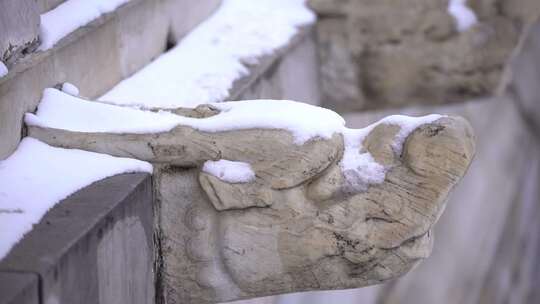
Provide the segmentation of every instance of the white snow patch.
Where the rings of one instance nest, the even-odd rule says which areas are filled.
[[[233,183],[247,183],[253,181],[255,178],[255,174],[250,165],[250,164],[242,162],[232,161],[222,159],[217,161],[206,161],[203,166],[202,171],[214,176],[219,179],[226,182]]]
[[[338,133],[343,134],[345,151],[340,165],[343,172],[354,191],[362,191],[369,185],[383,182],[388,169],[374,161],[373,157],[362,147],[364,139],[377,125],[384,124],[397,125],[401,130],[396,134],[393,145],[394,152],[399,155],[402,153],[402,146],[408,135],[421,125],[430,123],[442,117],[434,114],[418,118],[398,115],[390,116],[362,129],[347,129],[342,117],[330,110],[302,103],[284,100],[261,100],[215,103],[211,105],[221,111],[218,115],[205,118],[192,118],[180,116],[165,111],[153,112],[88,101],[69,95],[54,89],[46,89],[36,114],[26,114],[25,121],[28,125],[82,132],[137,133],[151,133],[166,132],[181,125],[207,132],[216,132],[259,128],[264,129],[284,129],[292,133],[296,144],[300,145],[317,137],[327,139]]]
[[[79,90],[76,86],[71,83],[67,82],[66,82],[62,84],[62,86],[61,90],[64,92],[73,96],[78,96],[79,94]]]
[[[352,191],[365,191],[370,184],[378,184],[384,181],[388,169],[375,161],[370,153],[365,150],[362,145],[368,134],[376,127],[382,124],[399,126],[400,130],[395,136],[392,148],[397,155],[401,155],[404,142],[409,135],[417,128],[424,124],[431,123],[444,116],[432,114],[421,117],[414,117],[399,115],[395,115],[389,116],[373,124],[361,129],[350,129],[346,128],[342,131],[344,138],[344,144],[345,148],[343,157],[340,164],[343,173]]]
[[[287,45],[292,37],[297,33],[299,27],[313,23],[316,17],[305,5],[305,0],[224,0],[220,8],[208,19],[192,31],[171,50],[164,54],[129,78],[121,82],[110,91],[101,97],[100,100],[117,104],[167,108],[194,107],[200,104],[219,102],[227,98],[235,80],[249,73],[246,63],[255,64],[260,57],[270,54]]]
[[[98,18],[104,14],[112,12],[118,7],[130,0],[69,0],[62,3],[55,8],[45,13],[40,15],[40,33],[41,43],[39,50],[43,51],[51,48],[63,38],[74,31]]]
[[[192,124],[192,126],[203,131],[214,132],[245,129],[261,128],[264,129],[282,129],[287,130],[292,133],[295,139],[295,143],[300,145],[311,139],[318,137],[329,139],[336,133],[343,129],[345,122],[341,116],[330,110],[299,102],[284,100],[252,100],[250,101],[224,102],[211,105],[223,112],[219,114],[202,120],[196,124]]]
[[[471,8],[467,6],[467,0],[450,0],[448,7],[448,12],[453,16],[456,21],[457,30],[460,32],[463,32],[469,29],[477,23],[478,19],[475,13]]]
[[[26,113],[25,122],[31,126],[53,128],[79,132],[135,133],[134,134],[167,132],[180,125],[188,126],[201,131],[212,132],[259,128],[268,129],[284,129],[290,131],[293,135],[297,144],[301,144],[315,137],[329,138],[336,132],[342,129],[345,123],[341,116],[330,110],[302,103],[284,100],[259,100],[217,103],[211,105],[221,111],[218,115],[202,119],[180,116],[165,111],[153,112],[88,101],[64,93],[55,89],[47,88],[44,92],[36,114]]]
[[[25,116],[25,121],[28,125],[68,130],[78,132],[100,132],[123,133],[156,133],[169,131],[179,124],[179,116],[166,112],[161,112],[157,113],[130,108],[126,108],[89,101],[73,96],[52,88],[46,88],[36,114],[27,113]]]
[[[1,78],[7,75],[9,71],[8,70],[7,66],[1,61],[0,62],[0,78]]]
[[[71,149],[64,149],[51,147],[35,139],[28,137],[22,140],[17,150],[8,158],[0,162],[0,259],[2,259],[23,236],[32,229],[33,224],[37,223],[50,208],[73,193],[99,180],[118,174],[134,172],[152,172],[152,166],[148,163],[132,159],[114,157],[107,155]]]

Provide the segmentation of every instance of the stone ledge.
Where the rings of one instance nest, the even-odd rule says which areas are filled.
[[[120,300],[126,303],[152,303],[154,296],[153,253],[153,218],[151,180],[149,174],[124,174],[105,179],[95,183],[72,195],[51,209],[0,263],[0,273],[36,273],[40,278],[40,297],[43,303],[111,303]],[[24,286],[30,278],[12,281],[22,291],[17,296],[26,296]]]

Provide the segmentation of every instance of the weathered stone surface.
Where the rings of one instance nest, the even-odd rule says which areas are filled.
[[[517,42],[521,28],[512,18],[500,14],[489,1],[478,1],[472,6],[479,9],[480,23],[463,33],[456,32],[454,19],[447,11],[448,0],[382,1],[351,0],[340,1],[311,1],[321,18],[317,26],[321,66],[323,105],[342,111],[347,111],[413,104],[437,104],[490,95],[497,86],[505,62]],[[330,3],[336,4],[332,9]]]
[[[130,157],[157,163],[167,164],[184,167],[200,166],[207,160],[240,160],[250,163],[258,176],[274,188],[279,189],[293,187],[304,182],[322,171],[339,158],[342,152],[342,138],[336,135],[330,140],[311,140],[301,146],[295,145],[293,136],[288,132],[281,130],[271,130],[255,129],[212,133],[200,132],[192,128],[184,126],[180,126],[167,133],[149,134],[128,134],[86,133],[36,127],[29,127],[29,135],[54,146],[87,150],[123,157]]]
[[[20,57],[24,52],[28,52],[37,47],[39,31],[39,12],[35,1],[29,0],[4,0],[0,2],[0,61],[4,62],[10,67],[12,63]]]
[[[33,273],[11,272],[2,272],[0,269],[0,304],[39,304],[38,276]]]
[[[321,175],[312,181],[290,189],[275,190],[261,183],[253,185],[229,184],[202,172],[197,180],[198,171],[166,167],[159,171],[156,181],[159,205],[161,257],[163,257],[161,282],[164,301],[188,303],[204,303],[307,290],[354,288],[379,283],[403,274],[430,253],[432,240],[430,229],[442,211],[446,197],[453,186],[465,172],[473,152],[470,130],[460,119],[449,118],[421,128],[408,139],[402,158],[393,154],[396,165],[388,174],[385,183],[370,187],[365,193],[349,194],[343,193],[343,176],[335,177],[335,163]],[[325,187],[333,190],[319,191],[311,188]],[[179,226],[178,218],[184,219]]]
[[[152,191],[150,177],[146,174],[124,174],[100,181],[74,194],[51,209],[44,217],[10,252],[0,263],[0,272],[30,272],[39,275],[40,300],[44,303],[152,303],[154,298],[153,249],[153,232]]]

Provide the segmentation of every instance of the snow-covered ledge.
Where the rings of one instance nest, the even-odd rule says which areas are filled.
[[[74,148],[149,161],[154,165],[157,297],[165,302],[209,303],[298,291],[353,288],[375,284],[400,276],[429,255],[433,241],[431,230],[443,210],[447,196],[466,172],[475,151],[472,131],[466,121],[458,117],[431,115],[419,118],[390,116],[363,129],[347,129],[341,116],[329,110],[291,101],[262,100],[208,104],[194,108],[155,112],[88,101],[53,89],[47,89],[36,113],[25,116],[29,135],[56,147]]]
[[[72,194],[97,181],[119,174],[139,172],[152,173],[152,165],[138,160],[112,157],[107,155],[78,150],[57,148],[49,146],[33,138],[27,137],[20,144],[16,152],[6,159],[0,162],[0,194],[1,198],[0,211],[0,260],[5,257],[12,247],[24,237],[49,209]]]

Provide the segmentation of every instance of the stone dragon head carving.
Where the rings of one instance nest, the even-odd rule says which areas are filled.
[[[153,163],[156,207],[156,268],[160,297],[171,303],[208,303],[298,291],[354,288],[380,283],[404,274],[420,261],[429,256],[433,241],[432,228],[443,211],[447,197],[466,172],[474,154],[474,138],[469,124],[460,117],[432,116],[422,118],[390,117],[361,130],[346,129],[338,115],[330,111],[305,105],[265,101],[275,105],[239,122],[238,116],[246,102],[206,105],[193,109],[178,109],[172,113],[157,113],[77,100],[79,105],[99,108],[101,120],[108,115],[119,120],[117,129],[92,129],[92,117],[73,125],[63,125],[39,111],[26,117],[30,136],[56,146],[75,148],[146,160]],[[168,129],[156,132],[134,131],[120,124],[125,113],[135,125],[142,115],[173,123]],[[240,165],[247,175],[230,179],[227,174],[242,175],[234,165]],[[202,168],[215,165],[222,174]],[[219,168],[219,160],[233,166]],[[296,109],[297,119],[286,118]],[[51,102],[61,97],[49,92],[57,97],[42,102]],[[264,119],[278,121],[271,124]]]

